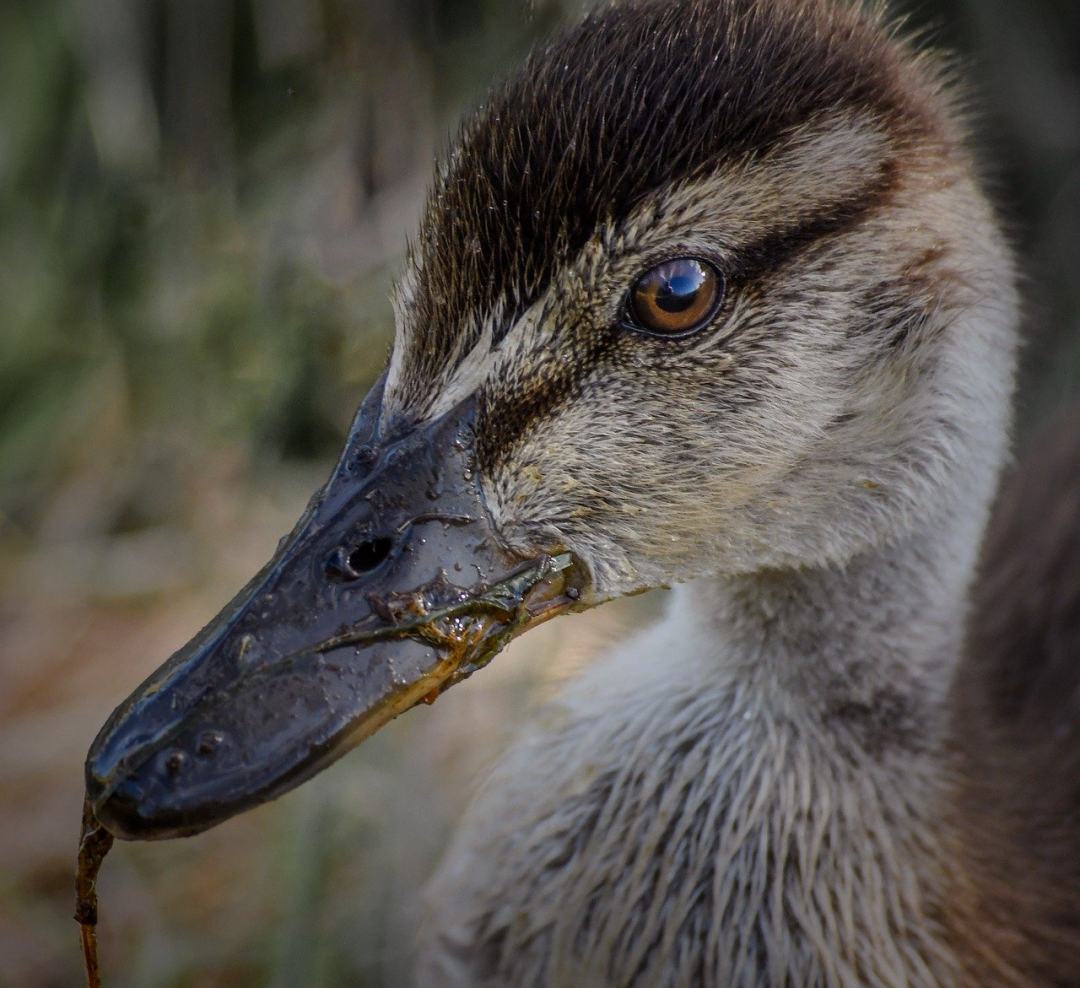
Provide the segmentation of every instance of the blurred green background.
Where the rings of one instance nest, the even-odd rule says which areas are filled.
[[[386,360],[392,329],[387,293],[416,218],[434,155],[462,112],[537,39],[585,4],[578,0],[27,0],[0,0],[0,827],[0,985],[65,986],[80,982],[70,891],[85,746],[117,700],[201,625],[271,551],[326,473],[355,405]],[[657,609],[648,598],[546,626],[522,641],[473,684],[398,722],[313,783],[284,800],[190,841],[117,848],[103,870],[103,960],[109,986],[398,985],[405,978],[416,921],[416,894],[465,798],[531,701],[612,637]],[[1074,0],[941,0],[896,6],[965,58],[986,169],[1026,272],[1029,329],[1021,403],[1023,436],[1080,391],[1080,6]]]

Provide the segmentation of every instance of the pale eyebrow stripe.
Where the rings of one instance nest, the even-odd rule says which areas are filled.
[[[650,224],[648,215],[630,216],[621,226],[645,231],[643,237],[685,229],[719,227],[733,248],[757,243],[777,229],[799,227],[809,219],[844,206],[870,191],[891,183],[895,177],[894,150],[881,121],[873,117],[848,113],[826,115],[795,128],[770,151],[726,164],[704,178],[684,183],[641,211],[655,213],[657,219]]]

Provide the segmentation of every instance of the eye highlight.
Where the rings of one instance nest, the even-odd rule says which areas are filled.
[[[658,265],[643,274],[633,285],[628,305],[628,316],[635,327],[657,335],[674,336],[690,333],[704,325],[714,313],[722,297],[723,287],[722,277],[712,265],[695,258],[676,258]]]

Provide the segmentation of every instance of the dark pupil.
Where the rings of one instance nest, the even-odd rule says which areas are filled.
[[[660,272],[662,283],[655,297],[656,307],[669,314],[680,314],[693,306],[704,281],[704,273],[698,264],[685,263],[671,266]]]

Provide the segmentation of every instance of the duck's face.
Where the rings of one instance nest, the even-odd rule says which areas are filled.
[[[940,329],[968,289],[954,274],[987,218],[973,208],[965,164],[950,150],[938,100],[920,68],[851,9],[802,0],[772,4],[675,0],[624,4],[596,16],[532,59],[468,126],[438,175],[398,298],[398,334],[387,373],[360,411],[335,474],[270,564],[210,626],[132,695],[102,730],[87,759],[88,788],[99,816],[119,837],[161,837],[200,830],[302,782],[397,713],[479,668],[511,636],[564,609],[699,575],[841,560],[894,534],[941,483],[942,433],[927,424],[947,419],[949,397],[931,385],[946,353]],[[944,207],[959,210],[971,234],[957,244],[945,234]]]
[[[897,452],[906,451],[906,470],[919,473],[924,410],[905,409],[925,392],[912,370],[937,293],[930,281],[944,275],[922,263],[935,241],[932,229],[912,234],[912,216],[893,204],[899,168],[885,124],[868,113],[842,111],[813,120],[754,156],[734,156],[703,174],[678,179],[641,198],[623,215],[602,217],[580,246],[563,251],[540,288],[517,301],[513,284],[484,303],[461,298],[454,319],[433,318],[428,265],[457,264],[456,256],[419,257],[399,304],[399,332],[386,386],[383,416],[413,424],[434,421],[464,401],[475,407],[476,460],[488,508],[503,539],[523,552],[571,550],[589,573],[592,593],[601,598],[708,574],[840,560],[890,533],[900,515],[893,494],[916,495],[907,479],[897,484]],[[503,200],[507,212],[532,206]],[[563,216],[542,218],[557,227]]]
[[[929,66],[917,63],[847,5],[799,1],[772,3],[687,1],[623,6],[598,17],[534,59],[466,129],[437,181],[398,301],[398,332],[386,387],[384,416],[412,424],[432,421],[465,399],[476,405],[477,461],[489,510],[502,537],[521,550],[572,551],[589,573],[594,600],[702,575],[837,562],[897,534],[919,506],[934,502],[943,477],[939,422],[954,418],[933,378],[950,345],[936,331],[986,289],[968,275],[1002,266],[972,253],[996,245]]]

